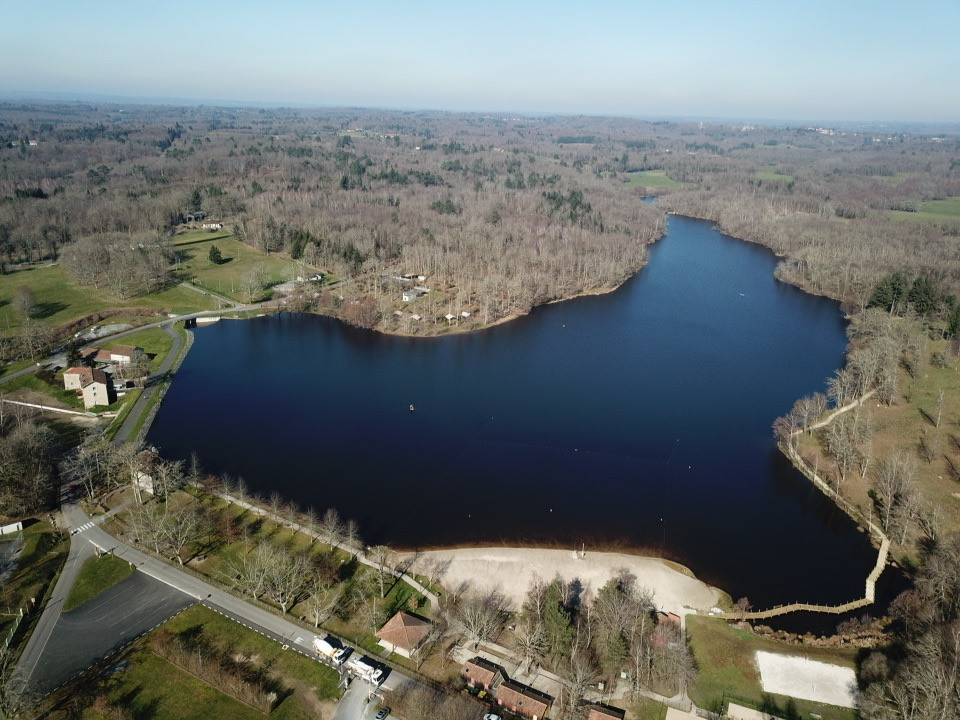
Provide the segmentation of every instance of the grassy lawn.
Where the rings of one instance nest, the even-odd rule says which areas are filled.
[[[894,219],[921,222],[955,223],[960,222],[960,197],[956,197],[945,200],[926,201],[921,204],[918,212],[891,211],[890,215]]]
[[[792,175],[783,174],[775,172],[775,166],[771,165],[759,166],[754,177],[764,181],[777,181],[790,182],[795,179]]]
[[[667,706],[650,698],[641,697],[631,706],[632,716],[635,720],[665,720],[667,712]]]
[[[99,346],[103,349],[110,349],[118,345],[129,345],[143,348],[146,353],[152,357],[151,366],[151,371],[156,372],[174,343],[168,334],[161,328],[150,328],[112,341],[107,342]]]
[[[25,388],[48,396],[69,408],[84,410],[82,399],[78,397],[75,390],[66,390],[62,385],[61,373],[57,374],[58,383],[51,383],[40,377],[35,373],[29,373],[2,384],[3,392],[7,394]]]
[[[683,187],[682,183],[677,182],[668,177],[665,171],[658,170],[652,171],[643,171],[628,173],[630,180],[624,184],[628,187],[640,186],[647,187],[673,189],[678,189]]]
[[[116,671],[108,677],[94,680],[99,686],[83,688],[90,696],[104,694],[112,706],[126,708],[134,717],[155,720],[205,720],[209,718],[229,718],[236,720],[263,718],[264,714],[162,658],[151,649],[148,638],[137,643],[116,666]],[[202,606],[194,606],[167,622],[162,628],[173,633],[201,633],[235,654],[248,658],[275,678],[286,691],[282,700],[269,716],[278,720],[304,720],[321,716],[331,718],[336,707],[332,701],[339,697],[337,672],[293,650],[282,650],[281,645]],[[69,698],[61,698],[60,708],[51,717],[102,718],[102,709],[86,708],[81,715],[71,714],[73,704]]]
[[[781,696],[763,693],[755,660],[757,650],[807,657],[813,660],[854,667],[855,651],[795,646],[758,637],[749,632],[736,629],[720,619],[697,616],[687,616],[687,633],[699,674],[697,680],[689,695],[698,706],[711,710],[718,710],[725,693],[760,705],[766,696],[773,699],[782,710],[792,699]],[[855,711],[803,700],[794,700],[796,707],[805,717],[814,712],[826,720],[855,720]]]
[[[32,366],[36,364],[35,360],[25,359],[26,360],[21,360],[4,367],[2,372],[0,372],[0,378],[1,378]]]
[[[960,484],[960,379],[954,358],[951,367],[938,368],[926,363],[913,378],[904,370],[900,370],[901,395],[893,405],[888,406],[868,401],[863,408],[872,415],[874,425],[873,450],[874,464],[879,459],[889,457],[898,448],[905,449],[917,465],[917,482],[920,493],[925,502],[937,507],[944,533],[960,531]],[[877,517],[868,494],[872,486],[870,473],[863,479],[859,472],[851,472],[843,485],[843,494],[867,515]],[[832,462],[826,457],[818,437],[806,435],[801,439],[801,455],[813,466],[832,469]],[[909,541],[905,547],[895,546],[891,550],[898,561],[910,563],[914,554]],[[939,429],[935,425],[936,409],[940,390],[944,390],[944,407]],[[930,463],[920,453],[921,443],[927,443],[938,449]],[[927,348],[928,356],[946,346],[946,341],[930,341]],[[895,536],[890,539],[896,543],[900,538]]]
[[[293,650],[283,650],[280,644],[256,632],[249,630],[236,622],[202,606],[194,606],[169,621],[165,627],[172,632],[178,632],[201,625],[205,633],[216,638],[226,646],[246,655],[259,657],[262,664],[283,675],[296,678],[315,692],[320,699],[330,699],[340,696],[337,688],[338,672]]]
[[[59,533],[55,532],[50,524],[46,521],[32,524],[23,531],[25,544],[19,561],[11,576],[0,584],[0,607],[14,611],[19,608],[28,606],[32,598],[36,598],[37,605],[41,606],[48,591],[52,586],[66,560],[69,549],[69,541],[64,540]],[[0,614],[0,636],[5,638],[14,620],[13,616],[5,612]],[[38,618],[39,614],[35,613],[22,623],[17,635],[17,643],[25,637],[25,631],[29,624],[29,618]],[[11,645],[11,650],[17,645]]]
[[[262,719],[264,714],[232,698],[182,670],[156,655],[149,648],[142,648],[128,656],[122,671],[112,678],[106,691],[111,703],[123,706],[133,713],[133,717],[148,717],[154,720],[204,720],[208,718],[231,718],[235,720]],[[104,717],[89,708],[82,717],[90,719]]]
[[[60,264],[16,270],[7,275],[0,276],[0,333],[8,334],[20,325],[21,319],[12,302],[18,288],[26,286],[33,292],[37,306],[37,318],[47,324],[56,327],[97,311],[109,308],[153,307],[181,313],[216,308],[216,302],[210,298],[178,286],[172,286],[160,292],[138,298],[118,299],[105,290],[73,285]]]
[[[88,559],[80,570],[70,594],[65,602],[64,610],[69,611],[81,605],[107,589],[125,579],[134,572],[134,567],[129,563],[111,554],[106,554],[101,556]]]
[[[225,234],[207,234],[199,236],[195,234],[186,234],[175,241],[175,248],[179,254],[180,262],[175,272],[179,279],[240,302],[246,302],[247,298],[243,296],[242,277],[255,267],[262,265],[266,271],[269,285],[288,281],[298,274],[298,262],[276,255],[267,255]],[[208,259],[211,245],[216,245],[222,254],[223,262],[217,266]]]

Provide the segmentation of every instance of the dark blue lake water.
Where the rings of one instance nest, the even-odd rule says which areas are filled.
[[[147,439],[168,456],[186,458],[196,450],[206,471],[244,477],[249,487],[267,495],[273,490],[319,511],[331,506],[360,522],[365,540],[406,547],[529,542],[573,546],[638,548],[675,559],[736,596],[748,595],[758,608],[789,601],[844,602],[859,597],[876,554],[850,521],[784,461],[775,446],[770,425],[802,395],[823,390],[826,378],[843,363],[844,325],[837,303],[808,295],[774,280],[775,257],[763,248],[727,237],[703,221],[671,216],[668,235],[651,247],[649,264],[616,292],[540,307],[526,317],[478,333],[426,339],[392,337],[355,329],[321,316],[289,315],[219,323],[200,330]]]

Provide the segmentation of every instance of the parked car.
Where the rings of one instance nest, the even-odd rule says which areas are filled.
[[[488,713],[483,716],[483,720],[502,720],[501,716],[492,713]]]
[[[379,710],[375,717],[375,720],[384,720],[388,716],[390,712],[390,708],[384,707]]]

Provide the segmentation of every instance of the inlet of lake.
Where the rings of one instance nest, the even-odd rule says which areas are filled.
[[[267,496],[274,490],[303,507],[332,508],[359,522],[364,541],[402,547],[529,543],[576,549],[630,548],[676,560],[736,598],[745,595],[760,609],[787,602],[840,603],[860,598],[877,554],[854,524],[783,458],[776,447],[771,424],[801,396],[824,390],[826,379],[843,364],[845,325],[838,304],[774,280],[775,256],[765,248],[725,236],[705,221],[671,216],[668,235],[650,247],[649,264],[615,292],[538,307],[527,316],[479,332],[428,338],[396,337],[353,328],[323,316],[284,314],[243,321],[223,321],[199,330],[146,439],[167,457],[187,459],[196,450],[205,472],[243,477],[250,490]]]

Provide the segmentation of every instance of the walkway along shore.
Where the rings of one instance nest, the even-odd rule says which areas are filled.
[[[867,528],[873,538],[879,542],[879,550],[876,564],[865,580],[865,597],[837,606],[829,606],[801,603],[787,604],[763,611],[716,613],[717,618],[743,620],[764,619],[796,611],[804,611],[842,614],[872,604],[875,600],[875,585],[888,561],[890,541],[881,528],[870,519],[863,516],[862,512],[839,494],[807,464],[796,450],[792,442],[786,443],[782,442],[778,445],[795,467],[809,479],[857,523]],[[823,419],[803,429],[795,431],[791,434],[791,438],[796,437],[805,432],[826,426],[837,417],[860,405],[876,392],[871,390],[855,401],[836,409]]]

